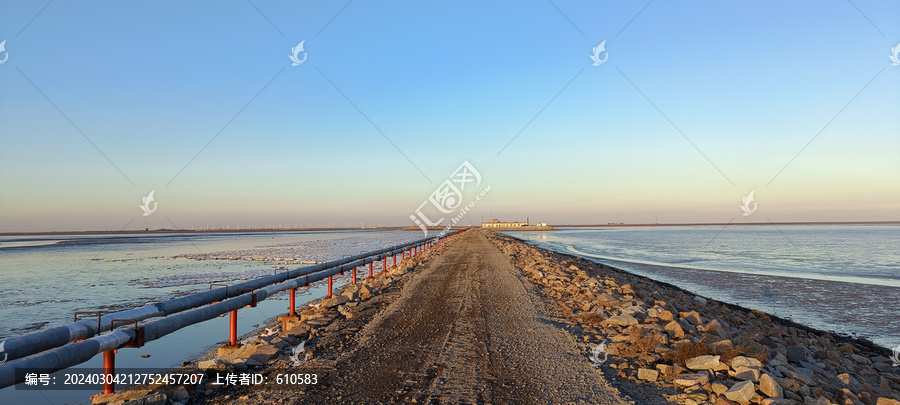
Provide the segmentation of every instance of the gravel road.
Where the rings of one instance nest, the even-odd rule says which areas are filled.
[[[550,318],[534,288],[498,249],[479,232],[467,232],[442,254],[420,265],[400,292],[365,324],[350,345],[344,338],[343,351],[331,365],[327,382],[294,398],[306,403],[599,403],[613,404],[626,403],[584,354],[579,351],[574,340]],[[325,335],[316,346],[335,347],[328,339],[341,339],[340,334]]]

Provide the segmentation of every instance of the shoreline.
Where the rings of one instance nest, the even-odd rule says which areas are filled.
[[[691,405],[701,403],[730,404],[846,403],[867,405],[900,404],[900,368],[891,366],[891,351],[864,338],[854,338],[820,330],[757,310],[700,296],[674,285],[572,255],[539,248],[509,235],[495,234],[492,239],[557,305],[559,310],[585,342],[585,351],[596,350],[598,344],[610,342],[606,351],[612,364],[602,366],[610,377],[633,389],[650,385],[670,390],[671,394],[663,394],[668,401]],[[592,284],[603,293],[596,295],[584,289]]]
[[[531,244],[526,241],[510,236],[519,242],[535,248],[570,258],[590,262],[598,266],[606,267],[615,271],[635,277],[641,278],[649,282],[655,283],[680,292],[685,295],[699,297],[710,301],[714,301],[733,310],[739,310],[747,312],[759,311],[764,313],[774,321],[785,326],[793,327],[819,334],[829,334],[840,340],[856,342],[879,352],[885,356],[891,356],[893,352],[890,348],[876,344],[866,337],[855,337],[835,331],[822,330],[763,311],[731,303],[708,297],[695,293],[671,283],[636,273],[611,265],[595,262],[589,258],[582,257],[575,254],[563,253],[539,247]],[[804,279],[796,276],[783,275],[753,274],[771,277],[779,277],[797,279]],[[674,265],[664,265],[670,268],[682,268]]]

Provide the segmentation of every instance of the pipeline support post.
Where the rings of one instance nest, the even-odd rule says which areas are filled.
[[[387,257],[386,254],[383,258],[382,272],[383,272],[387,270],[386,262]]]
[[[329,276],[328,279],[328,292],[327,297],[330,298],[334,295],[332,294],[333,290],[333,276]]]
[[[373,263],[371,260],[369,263],[369,278],[373,278]]]
[[[354,285],[357,284],[357,267],[355,266],[352,271],[353,283]]]
[[[103,362],[104,380],[101,394],[113,394],[115,389],[114,379],[112,378],[115,374],[115,356],[116,350],[103,351]]]
[[[237,336],[237,320],[238,310],[232,310],[229,314],[229,346],[235,347],[238,345]]]
[[[291,316],[296,316],[295,306],[296,292],[296,288],[290,290],[289,301],[289,311],[288,315]]]

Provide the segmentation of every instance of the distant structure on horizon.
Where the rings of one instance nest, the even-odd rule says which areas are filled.
[[[529,225],[529,221],[527,218],[525,222],[502,222],[497,219],[493,219],[489,222],[482,222],[482,228],[497,229],[512,231],[538,231],[557,230],[554,228],[549,226],[544,222],[539,222],[535,225]]]
[[[528,226],[527,222],[501,222],[497,219],[493,219],[489,222],[483,222],[482,225],[483,228],[504,228],[519,227],[523,227]]]

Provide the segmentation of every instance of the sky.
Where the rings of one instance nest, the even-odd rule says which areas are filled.
[[[480,173],[481,183],[470,183],[458,200],[467,203],[490,187],[460,221],[466,225],[490,219],[543,221],[553,224],[900,220],[900,66],[891,66],[892,47],[900,47],[900,3],[894,1],[842,0],[788,2],[654,1],[376,2],[370,0],[298,2],[232,0],[180,2],[0,1],[0,41],[5,41],[0,68],[0,232],[272,226],[411,226],[410,216],[465,161]],[[289,55],[302,40],[304,62],[294,67]],[[140,205],[152,190],[154,212],[144,217]],[[744,216],[740,205],[752,190],[752,214]],[[591,57],[599,43],[605,44],[596,67]]]

